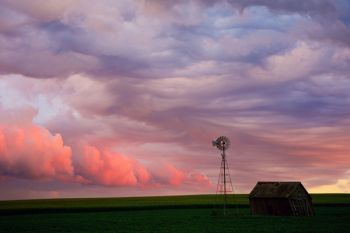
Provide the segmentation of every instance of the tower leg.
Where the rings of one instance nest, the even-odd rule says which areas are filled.
[[[223,213],[225,216],[227,212],[228,202],[228,194],[233,194],[233,188],[230,175],[229,172],[229,168],[227,163],[226,158],[225,150],[223,150],[221,163],[219,177],[218,181],[216,195],[217,193],[217,203],[218,205],[222,205],[223,209]]]
[[[225,150],[223,150],[222,159],[223,159],[224,173],[224,215],[226,214],[226,210],[227,198],[226,193],[227,195],[226,184],[226,165]]]

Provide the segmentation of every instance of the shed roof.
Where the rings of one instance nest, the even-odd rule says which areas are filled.
[[[254,188],[249,195],[249,198],[288,198],[290,197],[298,191],[296,190],[302,190],[309,196],[308,192],[307,191],[301,183],[302,182],[258,182]]]

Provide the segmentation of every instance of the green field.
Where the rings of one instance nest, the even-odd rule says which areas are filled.
[[[236,195],[232,200],[238,206],[232,206],[227,216],[213,216],[215,196],[211,195],[183,196],[153,197],[121,198],[66,199],[29,200],[17,201],[0,201],[0,232],[123,232],[255,232],[350,232],[350,194],[320,194],[312,195],[315,206],[316,217],[294,217],[252,216],[249,209],[247,195]]]

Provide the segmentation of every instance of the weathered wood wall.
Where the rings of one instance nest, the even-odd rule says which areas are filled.
[[[298,216],[313,216],[314,213],[311,201],[307,198],[303,199],[273,198],[250,198],[250,206],[252,214],[267,215],[274,215],[287,216],[291,215]]]

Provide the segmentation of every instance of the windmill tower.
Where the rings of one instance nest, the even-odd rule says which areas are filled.
[[[224,136],[221,136],[212,142],[213,146],[217,147],[220,150],[221,154],[221,163],[219,177],[217,185],[216,194],[217,203],[220,205],[222,204],[223,206],[223,210],[224,216],[226,213],[227,204],[228,200],[228,196],[229,194],[233,194],[233,188],[231,179],[229,171],[229,168],[226,157],[226,151],[229,147],[230,146],[230,142],[228,138]]]

